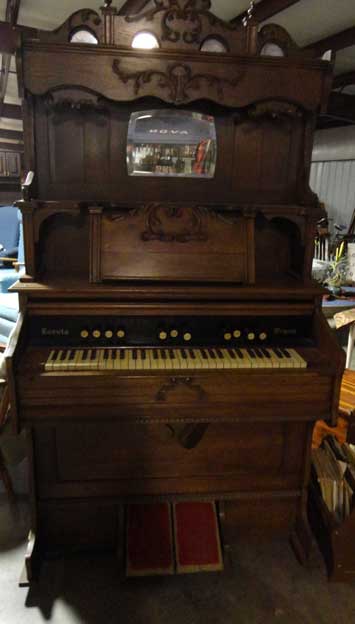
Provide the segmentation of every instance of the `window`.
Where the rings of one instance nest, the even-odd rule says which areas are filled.
[[[200,48],[200,51],[204,52],[225,53],[227,52],[227,48],[225,44],[219,39],[215,37],[207,37],[202,44]]]
[[[82,28],[78,30],[77,30],[72,33],[71,34],[69,39],[71,43],[83,43],[97,45],[98,43],[98,39],[90,30]]]
[[[132,48],[141,49],[150,49],[159,48],[159,43],[155,35],[149,32],[142,31],[142,32],[136,34],[133,39],[131,44]]]

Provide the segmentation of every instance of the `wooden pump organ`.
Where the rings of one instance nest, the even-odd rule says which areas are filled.
[[[306,558],[311,542],[306,515],[311,433],[315,419],[335,420],[344,359],[329,330],[320,309],[322,291],[311,279],[314,232],[322,210],[308,183],[315,117],[325,105],[331,78],[331,63],[309,58],[279,26],[232,26],[209,13],[209,0],[154,2],[138,15],[121,15],[108,1],[99,14],[90,10],[78,10],[58,30],[23,35],[17,52],[24,113],[27,176],[20,203],[24,225],[26,272],[14,289],[20,294],[21,310],[17,331],[6,352],[14,422],[28,431],[31,473],[32,529],[26,561],[27,580],[31,580],[35,558],[43,549],[116,548],[121,539],[125,505],[131,501],[203,499],[216,501],[225,544],[249,534],[274,532],[289,534],[299,557]],[[141,50],[133,46],[142,33],[154,39],[156,48]]]

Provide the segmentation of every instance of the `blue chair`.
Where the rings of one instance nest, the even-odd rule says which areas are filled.
[[[15,293],[9,293],[8,290],[19,278],[24,271],[24,248],[23,237],[22,216],[20,211],[13,207],[0,207],[0,243],[6,248],[6,253],[3,252],[2,255],[8,257],[17,257],[17,260],[20,264],[20,272],[13,268],[2,267],[0,270],[0,344],[5,345],[12,330],[15,325],[18,314],[18,295]],[[2,228],[9,227],[7,232]],[[0,267],[1,267],[1,253],[0,255]]]
[[[17,293],[0,293],[0,345],[6,345],[9,336],[11,332],[15,325],[17,319],[18,313],[18,297]]]
[[[19,275],[17,271],[8,263],[1,260],[2,257],[14,257],[18,259],[18,262],[23,262],[23,249],[19,252],[20,238],[22,239],[22,219],[21,212],[14,207],[10,206],[0,206],[0,289],[0,293],[6,293],[11,285],[18,279]],[[18,257],[20,252],[22,255],[22,260]]]

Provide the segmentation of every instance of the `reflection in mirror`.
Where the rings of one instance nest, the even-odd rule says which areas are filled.
[[[155,35],[151,33],[146,31],[141,32],[136,34],[132,41],[131,47],[138,49],[150,49],[159,48],[159,44],[158,40]]]
[[[274,43],[266,43],[262,48],[259,55],[263,56],[284,57],[285,53],[284,52],[280,46]]]
[[[72,34],[70,36],[70,42],[73,43],[81,43],[98,44],[98,40],[97,38],[90,30],[86,29],[79,29],[81,30],[77,30]]]
[[[203,178],[212,178],[215,172],[216,156],[216,135],[214,119],[212,116],[188,111],[164,109],[162,110],[149,110],[132,113],[130,119],[128,128],[127,157],[128,174],[138,176],[198,177]]]
[[[225,44],[219,39],[215,37],[207,37],[199,49],[203,52],[225,53],[227,52],[227,48]]]

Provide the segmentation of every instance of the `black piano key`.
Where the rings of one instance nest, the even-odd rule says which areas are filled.
[[[82,356],[82,361],[86,361],[88,358],[88,351],[86,350],[84,350]]]
[[[291,359],[291,355],[287,350],[286,348],[280,348],[280,349],[282,353],[286,358]]]
[[[76,352],[75,350],[71,350],[69,356],[69,361],[73,361],[75,358]]]
[[[212,359],[216,359],[216,356],[213,350],[212,349],[208,349],[208,353],[209,355]]]
[[[146,353],[145,349],[141,349],[141,359],[144,360],[146,359]]]
[[[104,360],[107,360],[109,356],[109,354],[108,350],[105,350],[104,353]]]
[[[96,349],[93,349],[91,353],[91,358],[90,358],[92,361],[96,359],[97,351]]]
[[[216,348],[217,357],[220,359],[224,359],[222,358],[224,357],[222,351],[221,353],[220,349]]]
[[[254,351],[256,354],[256,355],[259,359],[263,359],[263,355],[262,350],[256,347],[255,346]]]
[[[271,357],[270,353],[264,348],[259,349],[261,350],[263,354],[267,359],[271,359]]]
[[[230,348],[228,349],[227,350],[228,353],[232,359],[236,359],[236,355],[233,350],[233,349]]]
[[[67,355],[67,351],[65,350],[63,350],[59,359],[61,361],[65,360],[65,359]]]
[[[256,355],[253,350],[254,349],[248,348],[247,347],[247,351],[251,358],[256,359]]]
[[[174,352],[170,349],[168,351],[169,357],[172,361],[173,360],[175,359],[175,355]]]
[[[158,354],[157,350],[153,350],[153,359],[156,360],[158,359]]]
[[[160,349],[160,354],[162,359],[165,360],[167,359],[166,353],[165,349]]]
[[[132,351],[132,359],[135,360],[137,359],[137,351],[138,350],[134,349]]]
[[[280,349],[279,349],[275,347],[274,346],[273,351],[276,355],[278,358],[283,359],[284,356],[283,355]]]
[[[119,353],[120,353],[120,360],[124,360],[125,358],[125,350],[123,349],[121,349]]]
[[[234,347],[234,351],[236,352],[239,359],[244,359],[244,356],[241,350],[242,349],[240,349],[236,347],[235,349]]]
[[[200,351],[201,354],[203,359],[206,359],[204,360],[208,359],[208,356],[205,349],[201,348]]]
[[[116,359],[117,355],[117,351],[116,349],[112,349],[111,355],[111,359],[114,360]]]
[[[183,359],[187,359],[187,357],[188,357],[186,352],[185,349],[180,349],[181,354]]]
[[[192,349],[189,349],[189,354],[191,358],[192,359],[196,359],[196,357]]]

